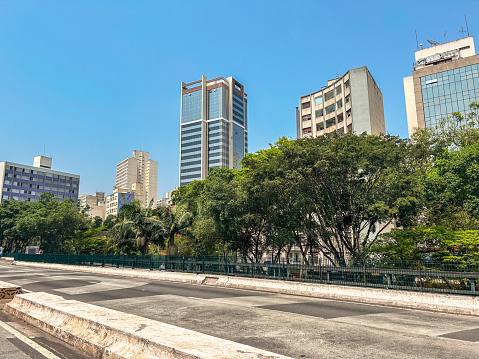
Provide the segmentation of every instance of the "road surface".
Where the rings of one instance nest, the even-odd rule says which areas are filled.
[[[445,358],[479,358],[479,317],[421,311],[314,298],[232,289],[123,277],[10,265],[0,267],[0,280],[11,282],[31,291],[41,291],[137,315],[296,358],[410,358],[430,359]]]

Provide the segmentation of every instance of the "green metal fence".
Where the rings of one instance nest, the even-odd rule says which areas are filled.
[[[20,261],[92,266],[140,268],[154,270],[165,270],[182,272],[210,274],[309,282],[387,288],[393,289],[475,295],[479,295],[476,282],[479,278],[479,263],[467,264],[456,262],[411,261],[359,260],[345,261],[338,263],[332,263],[328,261],[322,261],[314,265],[306,265],[286,263],[254,263],[245,261],[241,258],[232,256],[228,257],[205,257],[113,255],[75,255],[4,253],[4,256],[14,257],[15,261]]]

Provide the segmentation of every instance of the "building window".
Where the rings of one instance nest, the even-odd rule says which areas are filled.
[[[342,100],[341,98],[338,102],[337,100],[337,109],[343,108],[342,107],[343,105]]]
[[[315,105],[317,106],[323,103],[323,97],[321,96],[319,96],[315,98]]]
[[[324,95],[325,99],[325,103],[326,102],[334,97],[334,90],[332,90],[328,92]]]
[[[323,116],[323,109],[318,109],[320,110],[316,110],[315,113],[315,118],[317,118]]]
[[[321,122],[316,125],[317,131],[321,131],[324,130],[324,122]]]
[[[326,121],[326,128],[328,128],[334,125],[335,123],[335,119],[333,118]]]
[[[349,78],[345,83],[344,85],[346,89],[349,88],[350,85]]]
[[[344,118],[344,117],[343,113],[342,113],[338,115],[337,118],[337,123],[339,123],[343,122]]]
[[[336,86],[336,95],[338,95],[342,93],[342,87],[340,84],[337,88]]]
[[[347,127],[347,132],[352,132],[352,124],[349,124]]]
[[[346,104],[350,102],[350,95],[348,95],[347,97],[346,95],[345,102]]]
[[[346,117],[348,118],[351,117],[351,109],[349,109],[346,113]]]
[[[311,115],[306,115],[302,116],[302,121],[306,121],[311,120]]]
[[[311,127],[308,127],[303,129],[303,134],[306,134],[311,133]]]
[[[302,109],[306,109],[310,108],[310,102],[305,102],[307,103],[302,103]]]
[[[333,104],[325,108],[325,114],[327,115],[335,111],[335,104]]]

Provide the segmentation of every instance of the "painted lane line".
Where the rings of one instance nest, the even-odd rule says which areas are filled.
[[[7,324],[1,321],[0,322],[0,326],[6,330],[20,340],[44,356],[49,359],[61,359],[61,358],[55,355],[43,347],[33,341],[16,330],[11,327]]]

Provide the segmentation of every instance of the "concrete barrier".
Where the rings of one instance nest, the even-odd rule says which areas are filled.
[[[12,298],[17,294],[21,294],[22,290],[21,286],[19,286],[6,282],[0,281],[0,299],[8,299]]]
[[[72,300],[66,300],[62,297],[41,292],[17,295],[11,302],[6,305],[6,311],[70,343],[93,357],[102,358],[108,358],[151,359],[155,358],[210,359],[230,358],[239,359],[287,359],[287,357],[248,346],[137,316]]]
[[[243,277],[233,277],[227,276],[144,270],[136,269],[123,269],[54,264],[23,262],[18,262],[19,265],[56,269],[64,269],[92,273],[115,275],[157,280],[173,281],[192,284],[199,284],[233,288],[312,297],[329,299],[344,300],[372,304],[433,311],[459,314],[474,315],[479,316],[479,296],[473,296],[410,291],[376,288],[288,281],[260,279]]]

